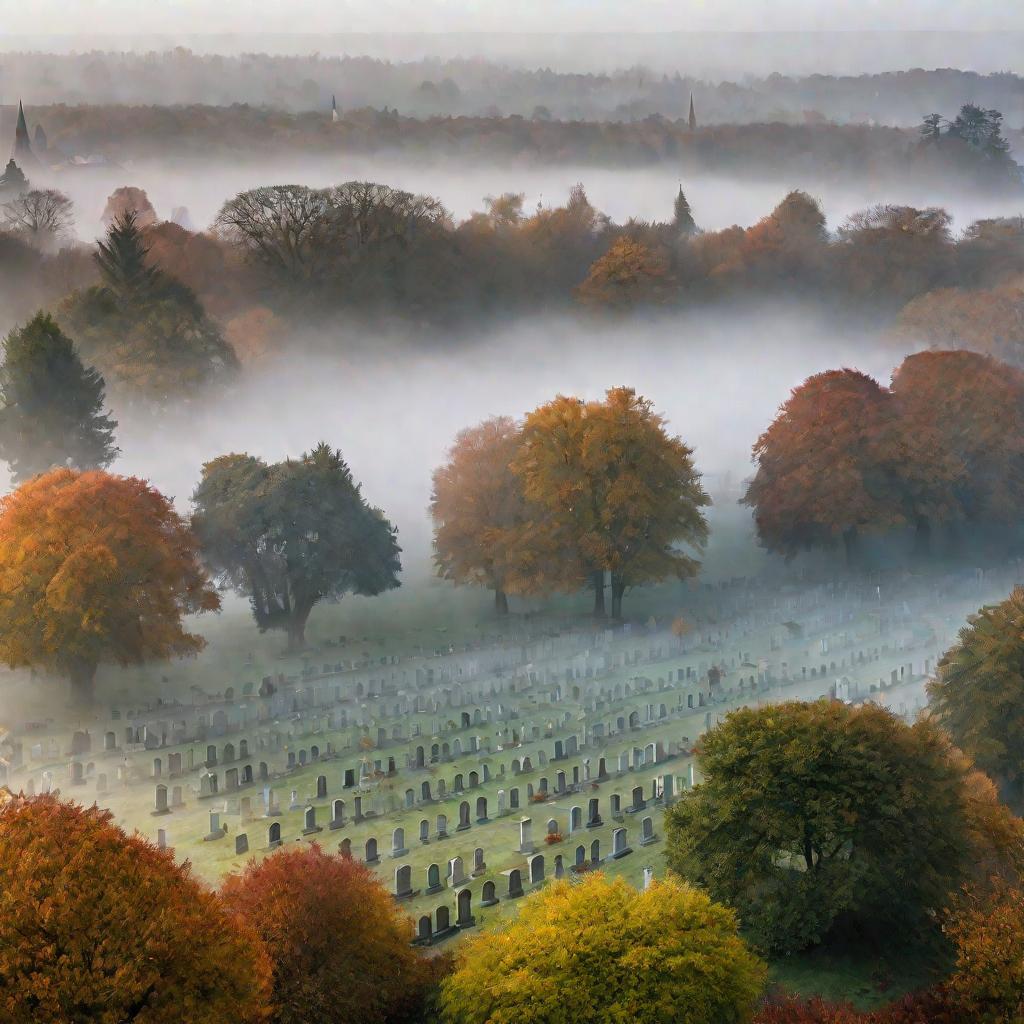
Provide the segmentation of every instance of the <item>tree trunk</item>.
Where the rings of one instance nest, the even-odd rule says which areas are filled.
[[[621,578],[618,574],[612,573],[611,578],[612,606],[612,618],[616,620],[621,620],[622,616],[622,600],[625,588],[625,585]]]
[[[296,606],[288,620],[287,629],[287,653],[296,653],[304,649],[306,645],[305,636],[305,629],[312,607],[305,608]]]
[[[91,707],[94,701],[95,689],[95,677],[98,666],[94,663],[76,661],[69,667],[67,672],[70,684],[72,701],[77,707]]]
[[[507,615],[509,611],[508,598],[504,590],[500,588],[495,588],[495,610],[498,615]]]
[[[915,522],[914,545],[914,557],[920,560],[927,560],[931,553],[931,523],[927,516],[922,515],[917,517]]]
[[[857,564],[859,560],[859,553],[858,532],[856,527],[849,527],[843,534],[843,540],[845,555],[846,567],[850,569],[854,568]]]
[[[595,600],[593,614],[595,618],[603,618],[606,616],[605,601],[605,591],[604,570],[600,570],[593,573],[593,583]]]

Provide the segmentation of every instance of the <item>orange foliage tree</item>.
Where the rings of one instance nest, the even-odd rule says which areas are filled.
[[[188,864],[176,864],[170,851],[161,851],[138,835],[129,836],[114,824],[109,811],[83,808],[48,795],[33,798],[13,797],[0,806],[0,1020],[52,1024],[89,1021],[98,1024],[254,1024],[267,1019],[270,968],[259,941],[249,929],[224,911],[216,896],[191,876]]]
[[[219,609],[219,600],[199,562],[197,541],[168,500],[143,480],[95,471],[56,469],[32,479],[0,501],[0,658],[12,667],[43,667],[68,676],[78,700],[91,700],[97,666],[106,660],[128,666],[150,659],[194,654],[204,646],[204,639],[183,629],[183,614]]]
[[[1019,470],[1024,452],[1024,373],[979,353],[960,351],[924,351],[907,357],[894,373],[892,384],[906,450],[911,451],[903,478],[917,484],[918,523],[930,515],[952,522],[979,522],[1008,524],[1017,520],[1023,493]]]
[[[525,498],[543,512],[543,518],[533,523],[533,535],[544,548],[558,552],[556,563],[565,574],[563,584],[571,590],[589,573],[595,589],[595,614],[604,614],[604,575],[610,573],[613,617],[620,618],[622,598],[627,587],[694,575],[700,564],[678,545],[700,552],[707,538],[707,526],[702,509],[710,503],[692,461],[692,449],[666,431],[664,418],[654,411],[652,403],[625,386],[608,390],[605,400],[585,403],[561,395],[528,415],[523,428],[523,440],[512,467],[522,477]]]
[[[1024,288],[1019,281],[986,290],[948,288],[932,291],[911,300],[898,315],[896,333],[899,338],[940,348],[965,348],[1002,359],[1019,366],[1024,365]]]
[[[826,371],[809,378],[793,392],[773,422],[754,445],[753,453],[758,469],[742,501],[753,508],[760,543],[791,558],[801,549],[843,542],[848,561],[854,560],[860,533],[902,522],[892,450],[898,428],[890,393],[869,376],[850,369]]]
[[[668,263],[663,253],[627,236],[620,236],[612,244],[606,253],[593,263],[587,277],[576,290],[577,297],[585,305],[603,309],[627,310],[637,306],[663,304],[671,299],[672,283]]]
[[[525,507],[519,480],[509,466],[518,448],[520,437],[518,425],[510,417],[495,417],[459,432],[448,454],[448,461],[434,472],[430,513],[434,523],[435,562],[441,576],[459,583],[479,583],[494,590],[496,610],[500,613],[508,612],[507,592],[512,578],[518,533],[525,518]]]
[[[963,1014],[962,1019],[987,1024],[1017,1024],[1024,1019],[1024,891],[1018,888],[1003,887],[994,894],[972,895],[952,918],[946,929],[956,948],[956,964],[948,983],[949,990]]]
[[[241,872],[227,876],[220,891],[227,908],[254,928],[264,942],[273,967],[274,1024],[305,1024],[315,1021],[325,1024],[386,1024],[406,1019],[419,1005],[431,980],[432,968],[411,948],[412,923],[398,913],[390,896],[364,865],[340,856],[326,854],[315,844],[280,851],[258,862],[252,859]]]
[[[819,203],[804,192],[796,190],[789,193],[768,216],[746,231],[741,248],[741,259],[759,279],[784,280],[790,283],[810,284],[817,280],[826,255],[827,238],[825,218]]]

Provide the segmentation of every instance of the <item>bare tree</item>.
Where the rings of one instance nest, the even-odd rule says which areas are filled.
[[[37,190],[33,189],[4,204],[2,208],[3,226],[7,230],[25,237],[39,249],[58,248],[60,243],[71,234],[74,222],[72,201],[63,193],[55,189]]]

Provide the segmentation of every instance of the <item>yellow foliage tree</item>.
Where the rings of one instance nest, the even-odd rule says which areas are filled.
[[[497,930],[475,937],[462,948],[455,971],[443,982],[441,1004],[445,1024],[660,1024],[667,1021],[685,1021],[689,1024],[742,1024],[750,1019],[767,973],[764,966],[739,937],[735,915],[696,889],[675,881],[655,882],[641,893],[621,879],[610,880],[598,872],[575,885],[559,881],[523,902],[517,919]]]
[[[527,527],[533,533],[522,546],[551,554],[537,563],[556,567],[566,589],[572,589],[589,574],[595,590],[595,614],[604,614],[604,573],[611,573],[612,615],[620,618],[622,597],[627,587],[694,575],[700,564],[678,545],[700,552],[708,534],[702,508],[710,503],[694,467],[691,448],[666,432],[664,418],[654,412],[652,403],[627,387],[610,388],[604,401],[584,402],[561,395],[531,413],[524,422],[522,443],[512,465],[522,479],[524,497],[545,513]]]
[[[199,562],[197,541],[168,500],[145,481],[97,471],[79,472],[60,468],[32,479],[0,501],[0,659],[12,667],[43,667],[69,677],[77,700],[91,700],[95,671],[103,660],[132,665],[150,659],[194,654],[204,647],[204,638],[187,632],[182,625],[183,614],[219,609],[219,600]]]
[[[614,241],[606,253],[593,263],[587,277],[577,289],[577,297],[585,305],[608,309],[629,309],[636,306],[662,304],[668,301],[672,292],[672,281],[667,260],[661,252],[627,236],[622,236]]]

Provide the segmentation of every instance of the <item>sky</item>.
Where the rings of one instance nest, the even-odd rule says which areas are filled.
[[[839,30],[1000,31],[1024,29],[1024,4],[1008,0],[730,0],[484,0],[242,0],[5,0],[0,0],[0,20],[4,34],[210,33],[363,32],[610,32]]]

